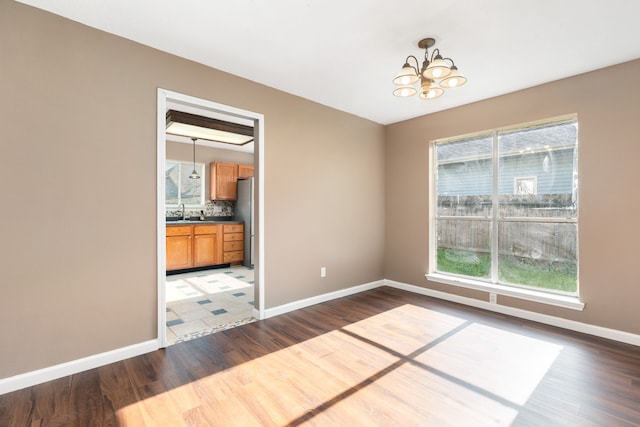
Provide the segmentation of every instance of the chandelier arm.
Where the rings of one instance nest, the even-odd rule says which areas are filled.
[[[419,68],[419,63],[416,57],[412,55],[408,55],[405,61],[406,65],[407,63],[415,71],[416,75],[419,75],[418,66]],[[413,65],[409,63],[409,59],[411,58],[414,60],[416,65],[414,67]]]
[[[445,58],[441,58],[444,60],[447,60],[451,62],[452,66],[455,66],[455,64],[452,58],[448,58],[449,57]]]

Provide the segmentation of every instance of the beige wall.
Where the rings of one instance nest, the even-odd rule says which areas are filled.
[[[209,164],[214,161],[235,163],[242,164],[254,164],[254,155],[251,153],[208,147],[206,146],[196,145],[196,152],[195,161],[198,163],[204,163],[205,167],[205,194],[208,198],[210,194],[210,183]],[[193,162],[193,143],[183,143],[172,141],[166,141],[166,159]]]
[[[2,276],[2,297],[0,301],[0,379],[153,339],[157,333],[156,251],[156,108],[158,87],[265,114],[265,245],[266,265],[265,296],[266,308],[384,278],[384,128],[380,125],[149,48],[12,1],[0,0],[0,115],[5,126],[1,143],[3,208],[0,212]],[[327,266],[328,278],[319,277],[320,266]]]
[[[0,210],[2,289],[0,304],[0,379],[156,338],[156,99],[158,87],[265,114],[265,302],[267,308],[385,278],[486,300],[482,292],[462,291],[425,281],[428,256],[428,140],[578,112],[580,145],[580,284],[586,310],[578,312],[515,300],[500,299],[512,306],[640,334],[635,306],[640,294],[635,266],[639,232],[634,220],[640,211],[637,125],[640,60],[595,72],[451,110],[385,127],[137,44],[12,1],[0,0],[0,114],[6,127],[0,143],[4,207]],[[328,277],[320,279],[319,267],[327,266]]]
[[[386,126],[386,278],[449,293],[488,300],[488,295],[484,292],[464,290],[428,281],[423,277],[428,267],[429,246],[428,217],[428,149],[430,140],[573,113],[577,113],[579,122],[579,274],[581,299],[587,304],[585,310],[580,312],[500,297],[500,302],[511,306],[637,334],[640,330],[637,304],[640,299],[640,282],[638,274],[638,245],[640,241],[638,185],[640,181],[640,140],[638,133],[640,86],[640,60],[631,62],[446,111]]]

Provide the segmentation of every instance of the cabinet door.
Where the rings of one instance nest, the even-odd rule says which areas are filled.
[[[252,165],[241,164],[239,165],[238,166],[238,178],[240,179],[254,177],[254,166]]]
[[[183,269],[192,267],[192,240],[191,235],[182,235],[178,236],[166,236],[166,270],[172,270]]]
[[[194,236],[194,258],[193,263],[195,267],[202,266],[214,265],[218,263],[218,249],[217,234],[201,234]]]
[[[237,191],[238,165],[229,163],[215,162],[210,165],[210,192],[211,200],[237,200]]]

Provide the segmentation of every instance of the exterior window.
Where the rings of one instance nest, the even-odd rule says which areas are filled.
[[[167,160],[165,163],[165,205],[168,207],[176,207],[183,203],[187,206],[194,207],[199,207],[204,205],[205,201],[204,187],[203,183],[204,179],[204,164],[196,162],[195,167],[197,172],[201,178],[199,179],[190,179],[189,176],[192,172],[194,167],[193,163],[181,162],[177,161]]]
[[[563,294],[578,295],[577,220],[577,120],[572,118],[541,124],[496,130],[481,134],[432,142],[432,153],[434,180],[434,210],[431,247],[437,251],[431,271],[446,275],[461,276],[495,284],[525,287]]]
[[[529,177],[523,178],[516,177],[514,180],[514,194],[521,195],[533,195],[537,194],[537,177]]]

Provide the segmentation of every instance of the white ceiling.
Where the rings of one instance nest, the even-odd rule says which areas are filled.
[[[166,0],[21,0],[26,3],[88,25],[191,60],[384,124],[392,123],[488,98],[640,57],[640,0],[458,0],[454,2],[425,0],[194,0],[184,2]],[[435,37],[443,56],[451,57],[469,81],[465,86],[449,90],[439,99],[428,101],[393,97],[392,79],[410,54],[420,57],[424,52],[417,47],[417,41],[428,36]],[[620,82],[604,81],[597,91]]]

